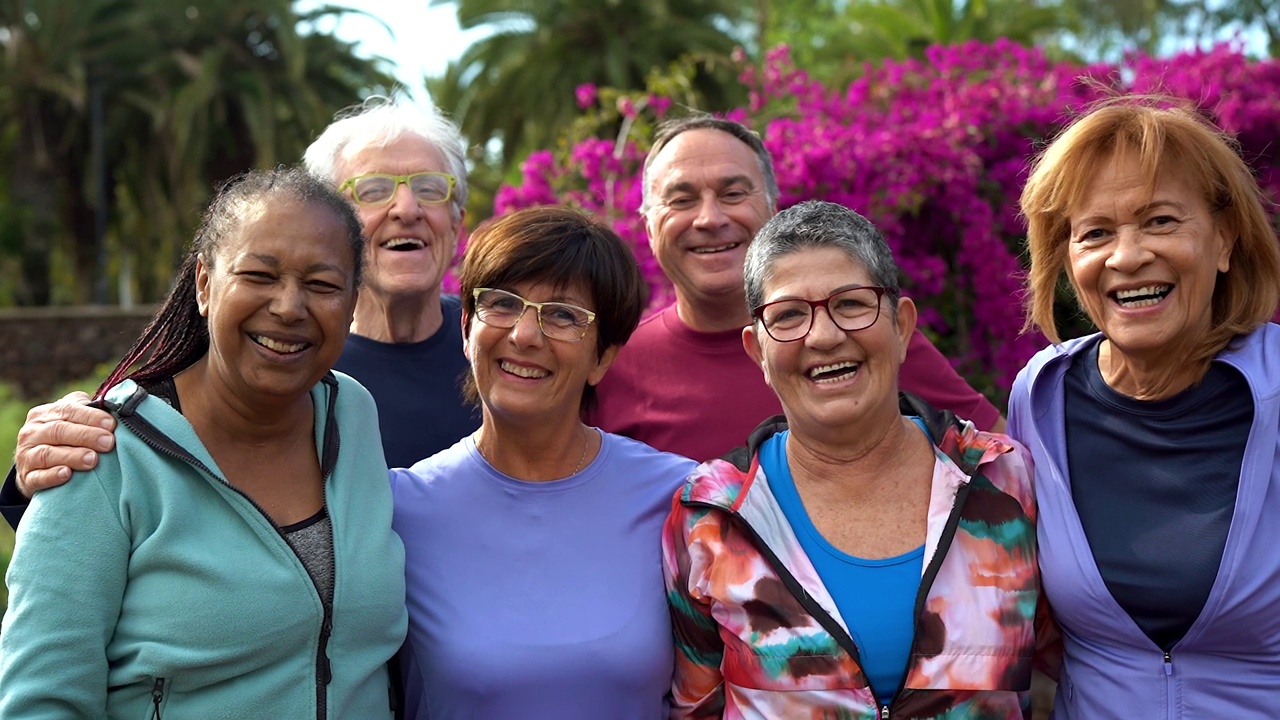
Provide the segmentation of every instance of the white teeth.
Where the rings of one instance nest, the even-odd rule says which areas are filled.
[[[842,362],[833,364],[816,367],[810,370],[808,374],[811,379],[818,383],[826,383],[837,382],[853,376],[857,371],[859,367],[859,363],[847,362]],[[840,372],[846,370],[848,372]]]
[[[1163,292],[1171,287],[1162,283],[1161,285],[1151,285],[1136,289],[1116,291],[1116,296],[1122,300],[1138,296],[1153,295]]]
[[[382,243],[382,247],[395,250],[404,249],[420,249],[425,247],[425,243],[421,240],[416,238],[393,238]]]
[[[515,365],[505,361],[501,361],[500,366],[503,371],[525,378],[538,379],[548,376],[548,372],[543,370]]]
[[[1126,307],[1135,308],[1147,307],[1155,305],[1159,303],[1161,299],[1159,298],[1150,298],[1146,299],[1133,301],[1123,301],[1120,303]]]
[[[281,343],[267,337],[259,335],[251,335],[254,342],[274,351],[284,354],[289,354],[299,352],[310,345],[307,343]]]
[[[1138,308],[1151,306],[1157,304],[1172,291],[1173,286],[1169,284],[1155,284],[1133,289],[1115,291],[1114,296],[1117,301],[1125,307]]]
[[[731,243],[722,246],[699,248],[695,248],[691,251],[697,254],[708,254],[721,252],[739,247],[740,243]]]

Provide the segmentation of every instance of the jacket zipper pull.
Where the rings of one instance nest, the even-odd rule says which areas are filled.
[[[890,709],[889,705],[882,705],[880,709],[879,716],[880,720],[887,720],[890,716]]]
[[[1172,659],[1170,651],[1165,651],[1163,655],[1163,665],[1166,676],[1172,676]]]
[[[164,686],[165,682],[164,678],[156,678],[151,693],[153,705],[153,711],[152,720],[161,720],[161,715],[160,710],[164,696]]]

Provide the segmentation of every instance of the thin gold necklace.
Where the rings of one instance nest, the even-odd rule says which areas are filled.
[[[586,458],[589,446],[590,431],[588,429],[587,434],[583,435],[584,440],[582,453],[574,469],[570,474],[571,475],[577,474],[582,468]]]

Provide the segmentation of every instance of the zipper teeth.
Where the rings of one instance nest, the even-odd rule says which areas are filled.
[[[327,701],[327,686],[332,677],[332,661],[327,655],[327,648],[332,631],[332,605],[336,599],[337,585],[335,526],[332,514],[329,514],[331,549],[329,557],[332,585],[329,604],[321,597],[323,615],[321,631],[317,649],[317,720],[324,720],[328,714]],[[340,438],[335,420],[336,408],[337,384],[327,382],[333,375],[327,375],[325,384],[327,392],[327,407],[322,443],[321,458],[325,466],[322,470],[322,504],[327,509],[327,482],[337,462],[331,462],[330,458],[337,458],[340,448]]]
[[[820,625],[831,634],[838,644],[850,654],[863,673],[874,702],[880,705],[879,697],[862,663],[859,651],[850,634],[809,594],[758,533],[740,513],[704,501],[682,501],[686,506],[707,508],[725,512],[739,524],[756,542],[757,548],[765,557],[783,582]],[[938,549],[922,577],[914,608],[913,633],[906,666],[902,678],[889,703],[880,707],[882,718],[887,718],[886,712],[899,698],[905,687],[906,678],[918,641],[920,618],[928,594],[945,558],[945,553],[940,550],[948,546],[953,538],[959,523],[960,511],[971,487],[972,479],[959,488],[938,543]]]
[[[119,420],[149,447],[156,451],[195,466],[224,486],[239,495],[263,516],[292,551],[279,528],[262,506],[245,493],[231,484],[137,413],[134,408],[142,401],[140,397],[127,414],[118,414]],[[336,462],[329,462],[330,457],[336,458],[340,449],[340,438],[334,418],[338,385],[330,373],[322,379],[327,391],[327,412],[320,456],[322,464],[322,501],[327,509],[327,480],[332,474]],[[324,720],[327,715],[327,682],[323,680],[321,671],[327,659],[327,647],[332,625],[332,608],[320,597],[323,615],[316,662],[317,680],[317,719]],[[336,594],[336,546],[330,557],[330,564],[334,572]],[[319,589],[311,578],[312,588],[320,595]],[[157,688],[163,688],[163,679],[158,679]],[[330,516],[331,539],[333,535],[333,520]],[[329,452],[330,443],[333,451]]]
[[[255,501],[245,493],[232,485],[193,455],[170,441],[166,442],[152,436],[152,432],[168,441],[166,436],[148,421],[135,414],[119,416],[120,421],[146,444],[156,451],[192,465],[204,472],[222,485],[239,495],[257,510],[279,533],[279,529],[271,519],[269,514]]]

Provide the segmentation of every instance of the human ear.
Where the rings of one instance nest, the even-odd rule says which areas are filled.
[[[202,258],[197,258],[195,269],[196,300],[199,314],[203,317],[208,317],[209,307],[209,292],[210,276],[209,269],[206,267]]]
[[[907,297],[900,297],[897,306],[897,332],[900,342],[900,354],[899,363],[905,361],[908,346],[917,324],[917,310],[913,300]]]
[[[595,366],[588,375],[587,382],[588,386],[594,386],[601,382],[611,364],[615,360],[617,355],[621,348],[619,345],[611,345],[604,350]]]
[[[746,326],[742,332],[742,341],[744,350],[757,366],[761,368],[766,384],[772,385],[767,367],[764,362],[763,351],[757,331],[754,323]]]

